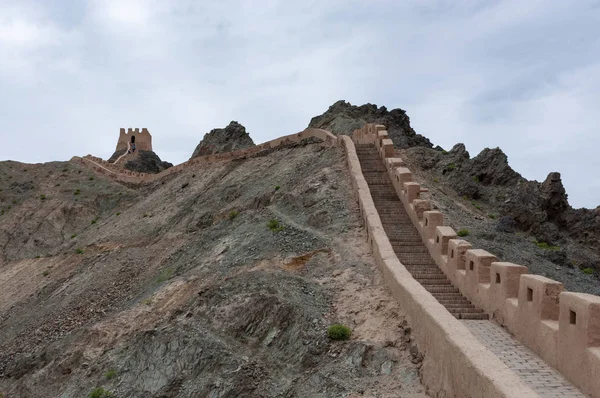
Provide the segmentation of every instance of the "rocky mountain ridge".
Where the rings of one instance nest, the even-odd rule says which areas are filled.
[[[254,142],[250,136],[246,131],[245,127],[236,121],[232,121],[224,128],[220,128],[214,129],[205,135],[192,154],[191,159],[201,156],[233,151],[248,148],[255,146]]]

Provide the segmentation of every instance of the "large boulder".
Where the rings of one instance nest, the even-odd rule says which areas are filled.
[[[230,152],[255,146],[255,145],[252,139],[246,131],[245,127],[236,121],[231,121],[227,127],[214,129],[207,133],[195,149],[191,158],[226,152]]]

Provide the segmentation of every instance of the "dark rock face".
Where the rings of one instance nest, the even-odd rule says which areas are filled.
[[[194,151],[191,158],[208,155],[227,152],[243,149],[255,146],[254,142],[246,131],[245,127],[236,121],[231,121],[229,125],[223,129],[214,129],[207,133]]]
[[[426,138],[414,131],[410,125],[410,119],[404,110],[400,109],[395,109],[388,111],[386,107],[378,107],[373,104],[367,104],[359,106],[354,106],[347,102],[340,100],[332,105],[325,113],[312,119],[308,127],[325,129],[330,131],[336,135],[349,135],[355,130],[362,127],[368,123],[378,123],[386,126],[390,138],[394,143],[397,148],[406,148],[418,146],[429,148],[433,147],[432,143]]]
[[[121,150],[119,151],[115,151],[112,156],[108,159],[108,162],[112,163],[116,162],[119,157],[126,153],[126,150]]]
[[[154,173],[154,174],[162,172],[164,170],[173,166],[171,163],[161,160],[159,156],[153,151],[139,151],[138,155],[134,159],[130,160],[125,163],[124,167],[129,170],[142,173]]]

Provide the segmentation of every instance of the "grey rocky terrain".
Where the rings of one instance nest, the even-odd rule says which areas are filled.
[[[153,151],[145,151],[139,150],[132,154],[129,154],[123,166],[125,169],[137,172],[156,174],[161,172],[173,166],[173,164],[166,161],[162,161],[160,157]],[[107,160],[113,164],[122,155],[126,153],[126,150],[114,152],[112,156]]]
[[[405,110],[399,109],[395,109],[388,111],[386,107],[369,104],[358,106],[353,105],[345,101],[341,100],[333,104],[326,112],[319,116],[313,117],[308,127],[325,129],[337,135],[341,134],[348,135],[353,131],[363,126],[368,123],[376,123],[386,126],[389,136],[392,140],[397,148],[407,148],[417,146],[421,146],[429,148],[433,146],[429,140],[421,135],[416,133],[410,125],[410,120]]]
[[[0,201],[4,212],[0,220],[0,393],[6,397],[85,397],[97,387],[121,397],[397,397],[425,397],[418,371],[422,358],[413,346],[401,306],[391,297],[374,267],[351,188],[343,150],[308,142],[264,152],[250,159],[204,166],[201,170],[187,170],[145,186],[129,186],[112,182],[72,163],[29,165],[13,162],[0,162]],[[335,322],[350,326],[353,332],[350,341],[328,340],[326,328]]]
[[[245,127],[236,121],[231,121],[229,125],[223,128],[214,129],[205,135],[192,154],[191,158],[226,152],[230,152],[255,146],[254,142],[246,130]]]

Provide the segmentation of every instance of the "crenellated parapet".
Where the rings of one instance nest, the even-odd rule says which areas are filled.
[[[128,128],[127,130],[124,128],[120,128],[120,132],[118,141],[116,151],[128,150],[131,144],[135,143],[136,150],[148,151],[152,151],[152,137],[146,127],[141,129],[141,132],[139,128]]]
[[[374,144],[384,162],[397,194],[436,263],[454,285],[475,305],[481,308],[511,332],[518,340],[531,349],[583,391],[593,397],[600,397],[600,296],[565,291],[563,284],[542,276],[529,274],[527,267],[498,260],[496,256],[484,250],[473,248],[469,242],[459,238],[452,228],[444,225],[444,215],[440,212],[432,209],[431,202],[420,198],[420,193],[424,191],[400,158],[395,157],[393,144],[388,138],[384,126],[370,124],[353,132],[352,139],[356,144]]]

